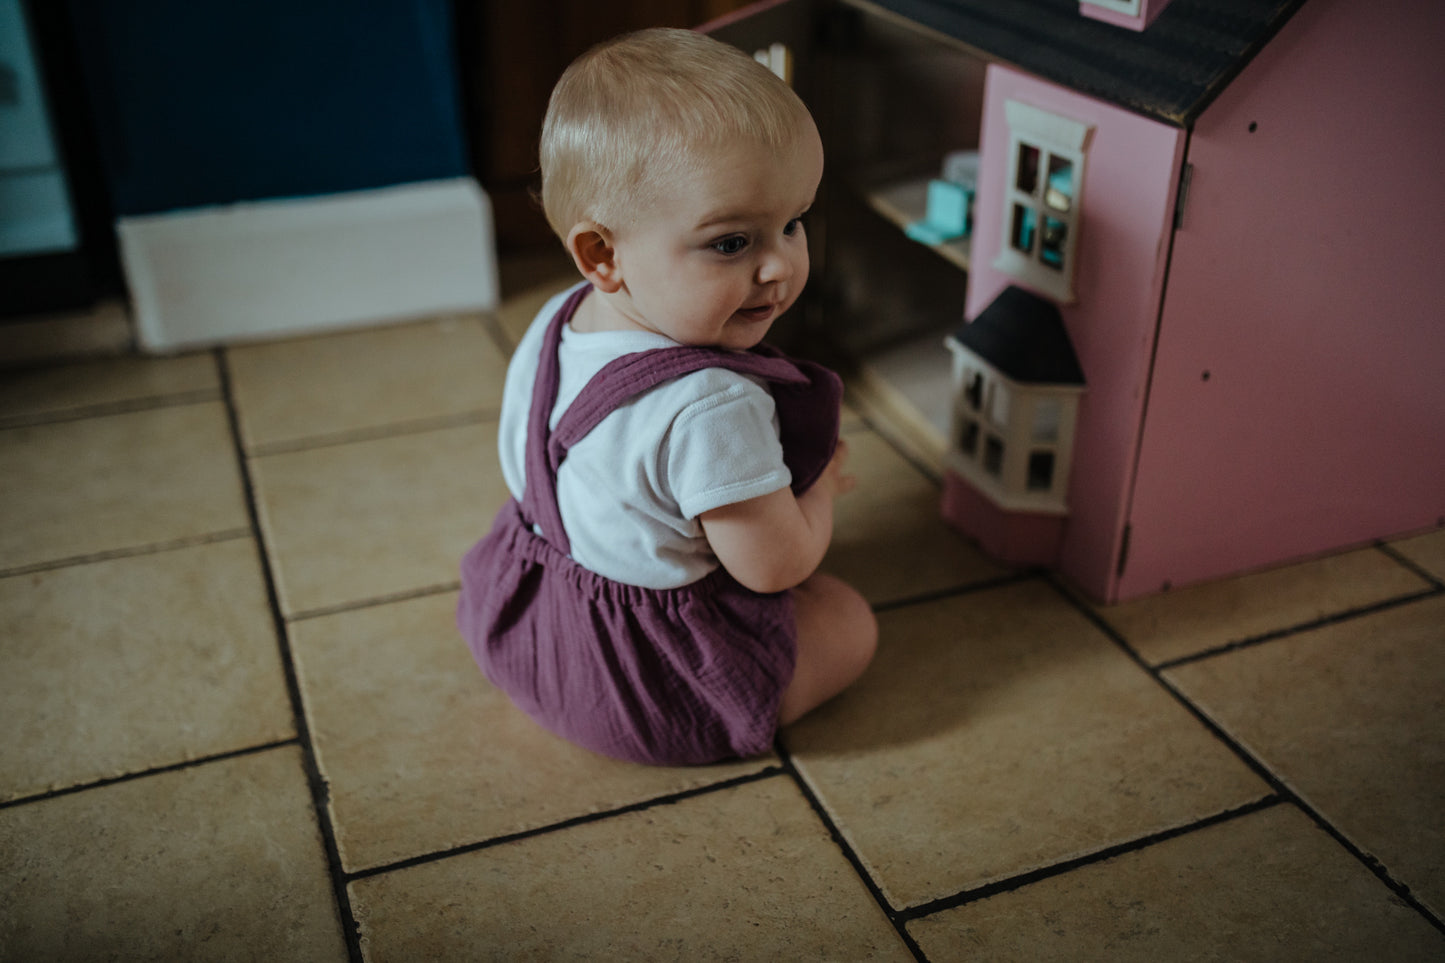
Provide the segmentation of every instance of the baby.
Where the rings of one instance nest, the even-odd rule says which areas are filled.
[[[841,387],[835,374],[760,345],[772,324],[799,296],[810,268],[803,219],[819,187],[824,158],[817,129],[802,101],[767,69],[733,47],[689,31],[660,29],[631,34],[596,47],[570,65],[552,93],[541,140],[542,198],[548,219],[586,280],[548,302],[522,339],[508,369],[499,432],[500,460],[512,499],[463,561],[458,623],[485,675],[542,725],[579,745],[618,758],[665,765],[700,764],[767,751],[777,731],[853,683],[874,656],[878,626],[867,602],[843,581],[815,571],[831,540],[834,498],[852,487],[838,430]]]

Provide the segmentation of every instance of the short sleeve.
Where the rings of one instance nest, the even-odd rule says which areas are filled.
[[[748,377],[729,373],[730,385],[689,405],[674,419],[667,441],[667,475],[670,488],[684,518],[692,519],[712,509],[772,493],[789,485],[792,477],[784,462],[774,401],[769,391]]]

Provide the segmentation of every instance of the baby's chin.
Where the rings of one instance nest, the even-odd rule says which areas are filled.
[[[764,340],[772,325],[771,319],[765,323],[753,323],[742,325],[731,325],[724,331],[723,336],[718,346],[735,350],[747,350],[756,346]]]

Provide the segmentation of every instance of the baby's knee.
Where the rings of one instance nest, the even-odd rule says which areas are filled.
[[[878,626],[876,617],[869,602],[853,587],[833,576],[817,574],[805,584],[811,591],[810,603],[828,624],[823,634],[834,650],[843,649],[860,672],[872,659],[878,643]]]
[[[853,648],[858,665],[859,674],[870,664],[876,653],[879,639],[879,630],[876,616],[867,602],[863,600],[861,609],[856,616],[854,622],[854,639]]]

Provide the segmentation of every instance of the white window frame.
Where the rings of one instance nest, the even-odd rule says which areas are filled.
[[[1010,139],[1000,250],[993,266],[1062,304],[1075,301],[1073,281],[1076,262],[1086,156],[1094,127],[1015,100],[1005,101],[1005,113]],[[1065,212],[1046,204],[1051,158],[1058,158],[1071,164],[1072,186],[1069,209]],[[1046,217],[1064,223],[1063,266],[1056,268],[1045,264],[1041,256]],[[1013,219],[1016,206],[1032,212],[1035,226],[1029,252],[1013,246]],[[1025,145],[1039,151],[1038,170],[1032,195],[1017,188],[1020,159]]]

